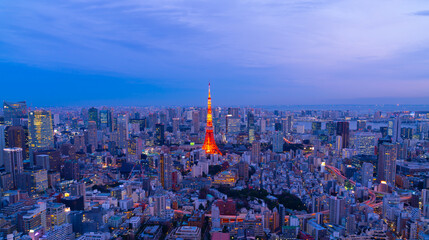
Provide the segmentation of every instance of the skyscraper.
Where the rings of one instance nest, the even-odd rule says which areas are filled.
[[[3,150],[5,147],[5,127],[4,125],[0,125],[0,166],[3,166],[4,165],[3,154]]]
[[[20,148],[6,148],[4,149],[3,150],[3,156],[5,167],[6,172],[10,173],[12,176],[13,182],[13,186],[16,187],[17,185],[17,181],[19,176],[23,171],[23,166],[22,149]]]
[[[167,189],[165,190],[171,189],[172,185],[172,164],[170,156],[169,156],[166,154],[162,154],[160,155],[159,170],[159,179],[164,189]]]
[[[340,225],[342,220],[346,215],[347,214],[346,210],[345,199],[343,198],[337,197],[339,198],[331,196],[329,200],[329,222],[335,224]]]
[[[278,153],[283,152],[283,136],[281,132],[279,131],[275,131],[273,135],[273,139],[272,143],[273,147],[273,152],[274,152]]]
[[[367,132],[359,132],[354,134],[354,148],[357,150],[358,154],[365,155],[375,155],[375,141],[376,137],[375,134]]]
[[[93,107],[88,110],[88,121],[94,121],[98,127],[99,124],[98,109]]]
[[[44,110],[36,110],[29,113],[29,120],[28,124],[29,132],[29,142],[30,150],[45,150],[50,149],[54,147],[54,139],[52,121],[51,112]]]
[[[385,143],[381,144],[379,149],[378,158],[377,175],[377,179],[379,182],[384,181],[393,186],[395,185],[396,169],[396,164],[398,148],[398,144],[389,143],[385,142]]]
[[[393,121],[392,137],[392,143],[396,143],[401,141],[401,120],[399,115],[398,113],[395,117],[395,119]]]
[[[113,123],[112,117],[112,113],[111,111],[107,109],[104,109],[100,111],[99,117],[100,123],[100,127],[104,129],[105,128],[109,129],[109,131],[113,131],[112,127]]]
[[[12,148],[16,147],[24,149],[23,150],[23,157],[26,159],[28,156],[28,129],[26,126],[25,128],[21,126],[8,126],[4,132],[5,136],[5,147],[8,148]]]
[[[249,143],[253,143],[253,142],[255,139],[255,121],[253,113],[249,111],[247,115],[247,119],[248,135]]]
[[[118,144],[120,148],[125,149],[128,147],[128,138],[129,140],[128,131],[128,115],[124,114],[122,114],[118,116],[117,125],[118,135],[119,137]]]
[[[3,108],[4,116],[4,120],[6,125],[12,125],[14,120],[15,119],[26,118],[28,117],[27,112],[27,106],[25,101],[17,102],[8,102],[4,101]]]
[[[205,139],[202,149],[204,149],[207,154],[220,154],[221,156],[221,153],[215,142],[213,130],[213,123],[212,114],[211,101],[210,84],[209,82],[208,100],[207,119],[207,121]]]
[[[97,125],[95,121],[89,121],[88,124],[88,144],[90,144],[91,145],[93,149],[97,149]]]
[[[257,165],[260,161],[260,155],[261,149],[260,142],[255,141],[252,143],[251,156],[251,162],[253,163],[257,163]]]
[[[165,141],[165,135],[164,124],[156,124],[155,127],[155,145],[160,146],[164,145]]]
[[[336,134],[339,136],[341,136],[342,144],[342,148],[348,148],[349,146],[349,122],[338,122],[337,125]]]
[[[193,131],[194,133],[198,133],[200,128],[200,123],[199,119],[200,119],[199,115],[199,111],[198,110],[194,110],[193,112],[192,110],[192,125]]]
[[[369,183],[373,181],[373,177],[374,167],[371,163],[364,162],[362,165],[361,172],[361,182],[363,186],[368,187],[369,187]]]

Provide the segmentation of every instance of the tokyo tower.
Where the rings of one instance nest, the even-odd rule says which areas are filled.
[[[211,97],[210,88],[210,84],[209,82],[208,100],[207,119],[207,121],[205,139],[202,149],[204,149],[207,154],[218,154],[222,155],[222,154],[217,146],[214,138],[212,116]]]

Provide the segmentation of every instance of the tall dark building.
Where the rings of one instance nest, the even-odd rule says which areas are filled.
[[[4,101],[3,107],[4,117],[4,121],[6,125],[12,125],[14,120],[17,119],[26,118],[28,117],[27,106],[25,101],[17,102],[8,102]]]
[[[88,110],[88,119],[89,121],[93,121],[97,123],[97,126],[99,126],[98,110],[99,109],[97,109],[93,107]]]
[[[385,142],[385,143],[381,144],[379,148],[378,156],[377,179],[379,182],[384,181],[389,184],[393,186],[395,185],[396,169],[396,163],[399,144]]]
[[[112,127],[113,125],[112,113],[110,110],[106,109],[99,111],[99,119],[100,127],[104,129],[105,128],[110,129],[108,130],[113,131]]]
[[[275,131],[282,131],[282,124],[280,123],[275,123]]]
[[[337,126],[336,133],[337,135],[341,136],[342,143],[342,147],[345,148],[347,148],[349,145],[349,122],[337,122]]]
[[[156,124],[155,127],[155,145],[161,146],[164,145],[165,140],[164,137],[164,124]]]
[[[5,148],[7,149],[3,149],[3,153],[2,151],[4,162],[6,172],[10,173],[12,177],[14,187],[18,186],[17,185],[17,181],[20,174],[22,174],[23,170],[23,166],[22,149],[20,148]]]
[[[253,142],[255,139],[255,119],[253,113],[249,111],[247,115],[248,137],[250,143],[254,143]]]
[[[330,121],[326,123],[326,130],[328,135],[331,136],[335,135],[336,127],[336,123],[332,121]]]
[[[19,148],[23,149],[23,159],[27,159],[29,155],[28,140],[28,129],[27,127],[17,126],[8,126],[5,130],[5,147],[8,148]]]
[[[68,160],[64,162],[64,168],[62,169],[62,173],[63,177],[67,180],[79,180],[79,166],[77,161],[73,160]]]

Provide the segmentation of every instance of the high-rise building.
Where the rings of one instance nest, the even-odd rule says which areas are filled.
[[[29,134],[30,158],[31,156],[31,151],[38,150],[43,150],[52,149],[54,146],[54,139],[52,121],[51,112],[44,110],[37,110],[29,112],[29,120],[28,124]]]
[[[330,136],[331,136],[335,135],[336,129],[336,123],[332,121],[328,121],[330,122],[327,122],[325,127],[326,127],[327,134]]]
[[[279,131],[275,131],[273,135],[272,145],[273,147],[273,152],[279,153],[283,152],[283,136],[281,132]]]
[[[199,112],[198,110],[194,110],[193,112],[192,110],[192,125],[193,131],[194,133],[198,133],[200,129],[200,119]]]
[[[16,125],[12,123],[14,122],[14,120],[18,119],[27,118],[28,117],[27,112],[27,106],[25,101],[17,102],[8,102],[4,101],[3,107],[4,117],[4,121],[6,125]]]
[[[222,155],[219,149],[216,144],[213,131],[214,131],[213,124],[212,110],[211,103],[210,83],[209,82],[208,100],[207,117],[207,121],[205,138],[204,143],[202,149],[208,154],[218,154]]]
[[[20,174],[17,182],[17,186],[19,189],[27,191],[33,193],[39,193],[45,191],[48,187],[48,179],[47,170],[40,167],[33,167],[35,168],[25,170]]]
[[[172,185],[172,162],[170,156],[166,154],[162,154],[160,155],[159,170],[159,177],[161,184],[165,190],[171,189]]]
[[[253,143],[255,140],[255,120],[254,115],[253,113],[249,111],[247,115],[247,119],[248,135],[249,143]]]
[[[388,184],[392,185],[393,186],[395,185],[396,169],[396,164],[398,149],[398,144],[389,143],[385,142],[386,143],[381,144],[379,148],[378,154],[377,179],[379,182],[384,181]]]
[[[113,131],[112,127],[113,123],[112,118],[112,113],[111,111],[107,109],[102,109],[104,110],[101,110],[99,115],[100,127],[104,129],[105,128],[110,129],[108,130]]]
[[[126,149],[128,145],[129,134],[128,133],[128,115],[124,114],[122,114],[118,116],[117,125],[118,134],[119,138],[118,143],[119,147],[123,149]]]
[[[92,146],[93,149],[97,149],[97,124],[96,122],[91,120],[91,121],[88,122],[88,144]]]
[[[413,128],[409,127],[405,127],[407,128],[401,128],[401,138],[404,139],[412,139],[413,137]]]
[[[392,139],[392,143],[396,143],[401,141],[402,140],[400,134],[401,136],[401,120],[399,114],[398,114],[395,116],[395,120],[394,118],[392,126],[393,127],[392,132],[392,136],[391,134]]]
[[[240,131],[240,119],[230,114],[229,113],[226,117],[226,132],[230,134],[238,134]]]
[[[4,134],[5,148],[13,148],[17,147],[23,149],[23,157],[24,159],[28,158],[29,154],[28,141],[28,129],[27,127],[17,126],[9,126],[5,128]]]
[[[329,202],[329,219],[330,223],[336,224],[339,225],[341,224],[343,218],[347,216],[346,206],[345,204],[346,202],[344,198],[336,197],[330,197]]]
[[[369,185],[373,180],[374,167],[373,164],[365,162],[362,164],[361,173],[361,182],[363,186],[368,187],[369,187]]]
[[[160,146],[164,145],[165,143],[165,133],[164,124],[156,124],[155,127],[155,145]]]
[[[422,197],[421,201],[422,205],[422,216],[426,218],[429,218],[429,189],[423,189],[422,192]]]
[[[5,147],[5,125],[0,125],[0,167],[4,165],[3,154],[3,150]]]
[[[336,133],[338,136],[341,136],[342,144],[342,148],[348,148],[349,146],[349,122],[337,122],[337,126]]]
[[[173,123],[172,126],[173,124],[173,133],[175,134],[179,132],[180,131],[179,126],[180,122],[180,118],[174,118],[172,119]]]
[[[251,162],[253,163],[257,163],[257,165],[260,161],[260,159],[261,147],[260,142],[255,141],[255,142],[252,143],[251,154]]]
[[[12,177],[13,181],[13,186],[16,187],[18,178],[23,171],[23,164],[22,149],[20,148],[6,148],[4,149],[3,150],[3,156],[5,168],[6,172],[10,173]]]
[[[366,120],[357,120],[357,129],[358,131],[362,131],[366,129]]]
[[[249,164],[243,161],[240,161],[238,164],[238,173],[239,179],[246,181],[250,180],[249,179]]]
[[[41,154],[42,155],[36,155],[35,158],[36,166],[42,167],[44,169],[49,170],[50,168],[50,157],[49,155],[45,155]]]
[[[94,121],[96,124],[97,127],[99,124],[99,122],[98,109],[93,107],[88,110],[88,121]]]
[[[375,151],[376,137],[374,133],[366,132],[359,132],[354,134],[354,148],[357,150],[358,154],[365,155],[375,155]]]
[[[313,134],[317,133],[317,132],[321,131],[322,127],[322,123],[320,122],[312,122],[312,130]]]

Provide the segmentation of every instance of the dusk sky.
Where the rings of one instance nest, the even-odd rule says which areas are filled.
[[[207,83],[212,82],[213,105],[328,104],[377,103],[429,104],[429,0],[395,0],[307,0],[209,0],[74,0],[49,1],[45,0],[1,0],[0,5],[0,66],[1,100],[17,101],[26,100],[30,106],[92,105],[206,105]]]

